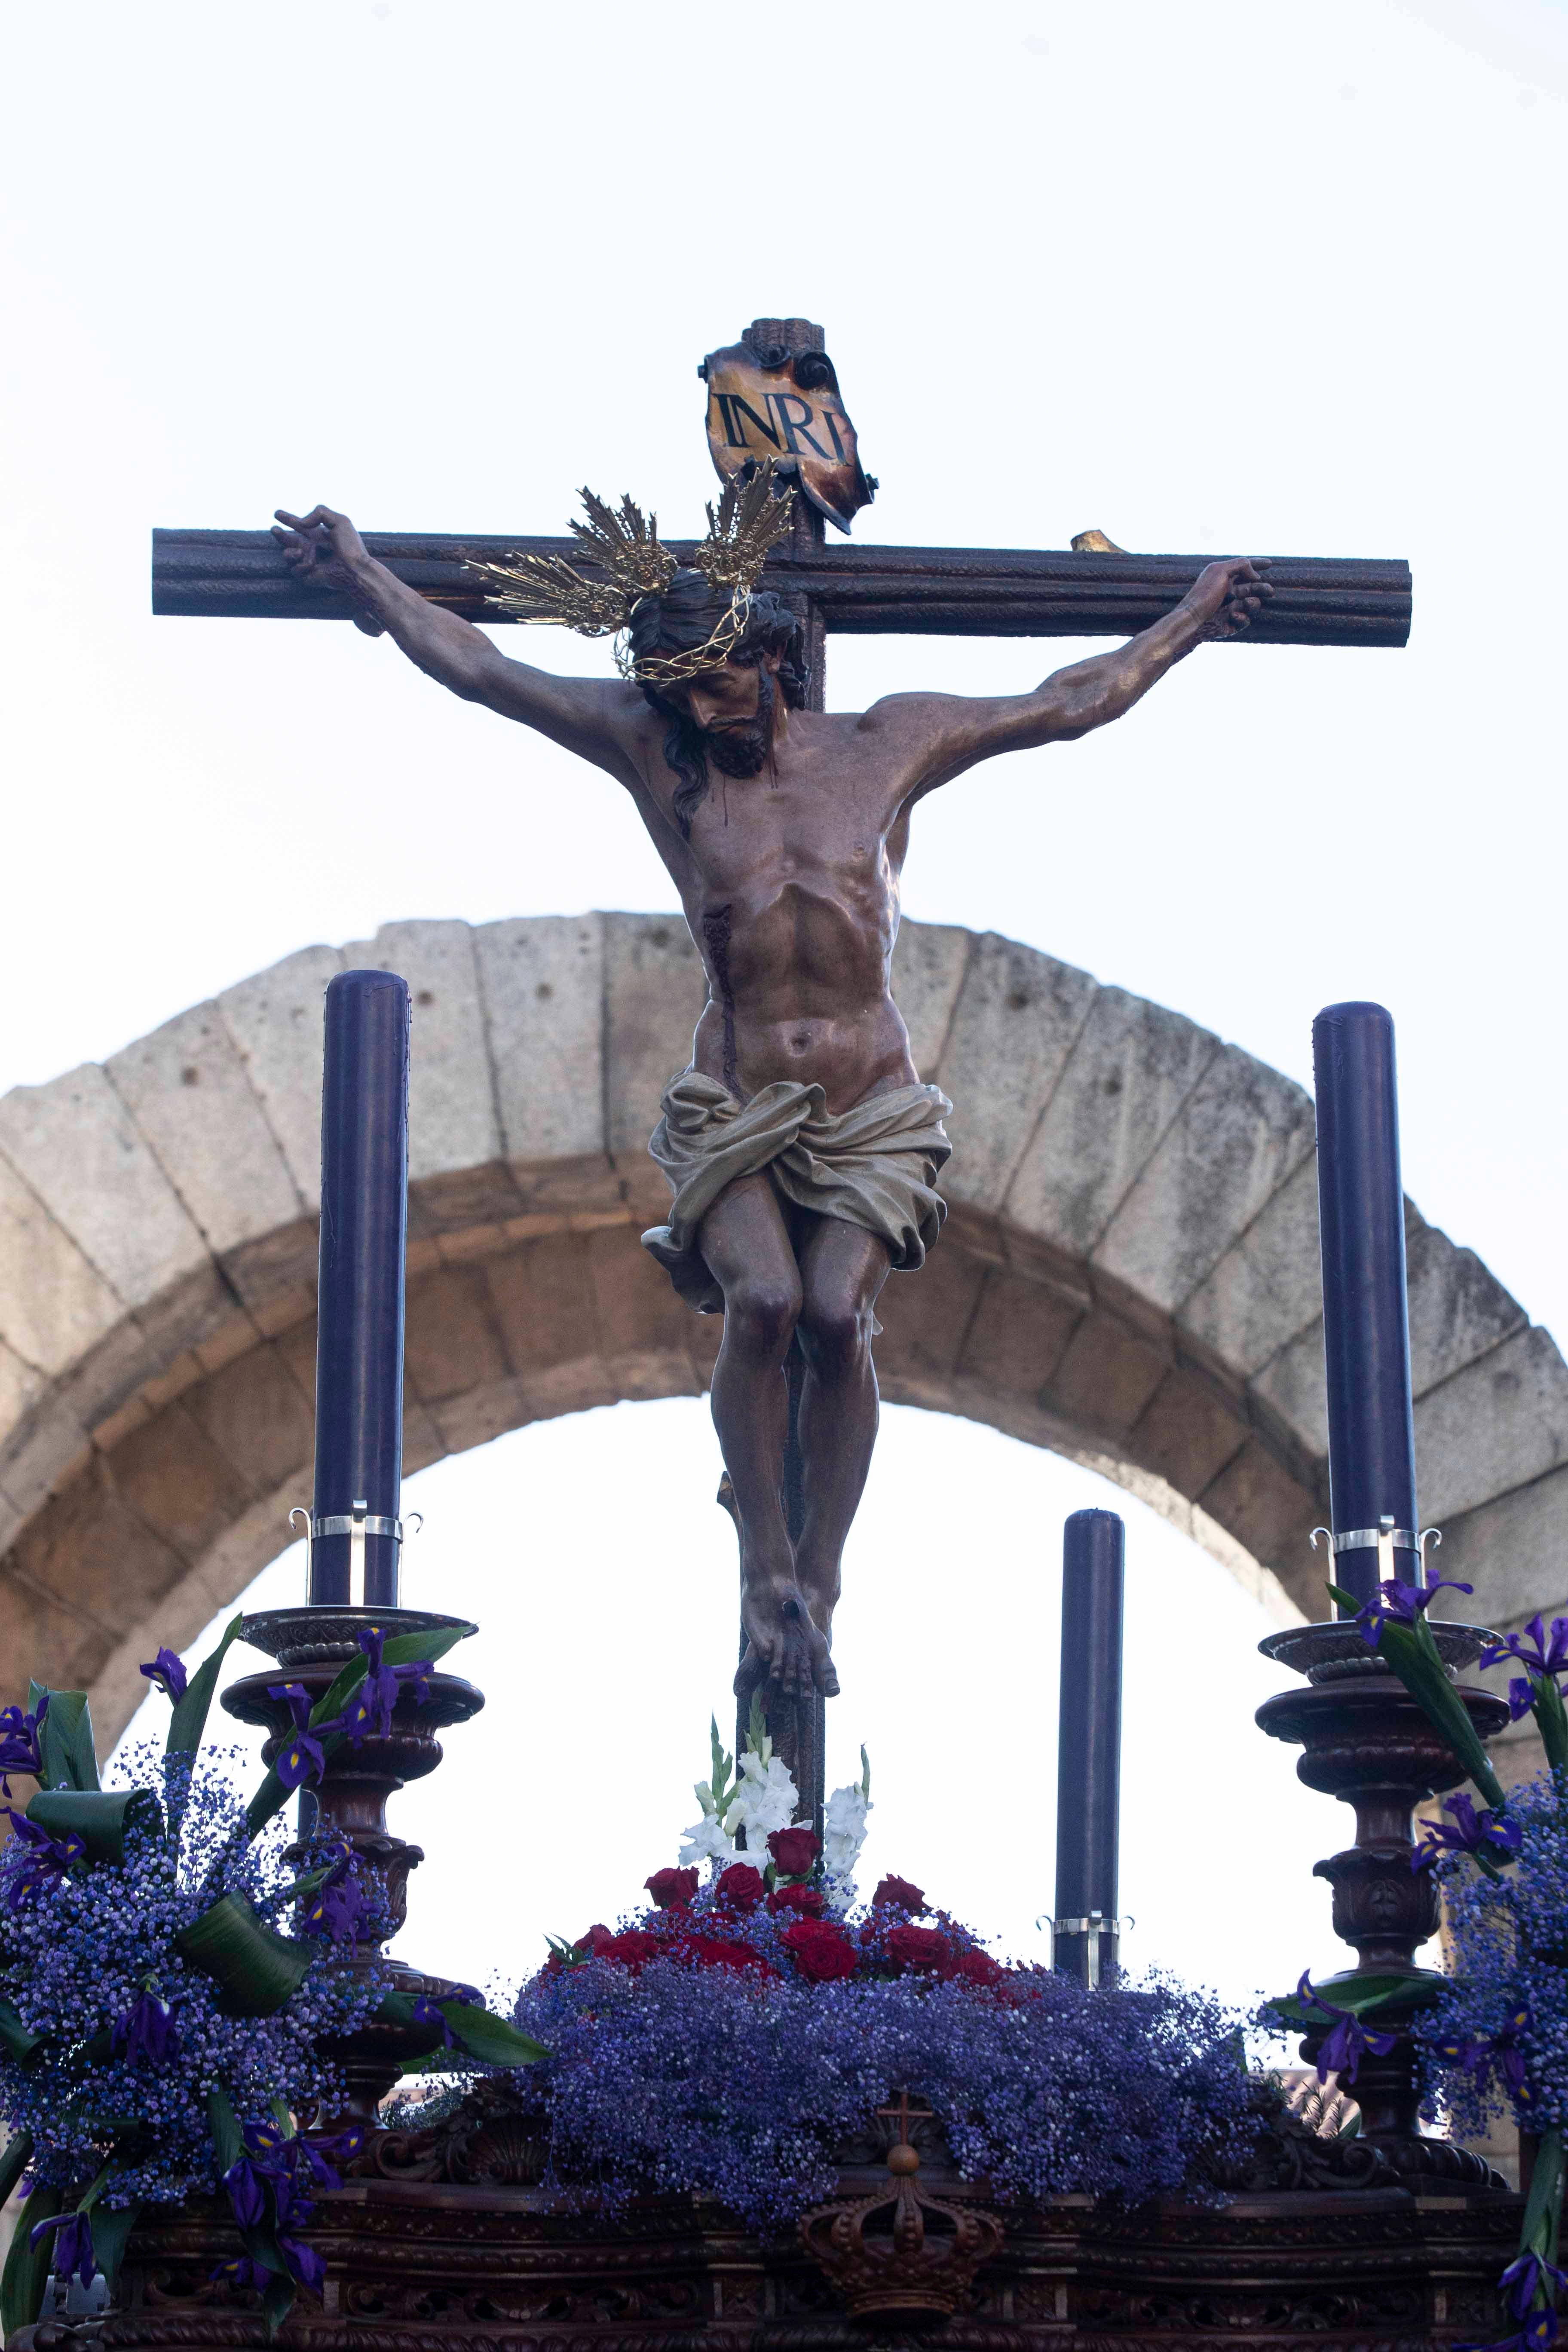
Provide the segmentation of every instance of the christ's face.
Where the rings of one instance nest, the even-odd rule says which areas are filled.
[[[709,756],[722,772],[741,778],[759,774],[769,753],[780,656],[764,654],[760,663],[728,661],[721,667],[701,673],[684,684],[661,690],[661,698],[681,711],[702,733]]]

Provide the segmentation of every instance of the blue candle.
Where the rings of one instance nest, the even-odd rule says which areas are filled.
[[[398,975],[361,970],[334,977],[327,991],[325,1012],[314,1511],[310,1601],[396,1606],[400,1543],[394,1533],[400,1510],[407,1190],[407,1094],[410,1007],[407,983]],[[351,1589],[351,1559],[363,1558],[363,1591]],[[366,1523],[357,1534],[345,1524],[357,1517]]]
[[[1408,1540],[1417,1533],[1403,1190],[1400,1167],[1394,1024],[1386,1009],[1371,1003],[1346,1003],[1324,1008],[1313,1024],[1320,1215],[1332,1529],[1336,1538],[1357,1534],[1363,1540],[1334,1554],[1332,1580],[1364,1602],[1380,1580],[1374,1538],[1382,1522],[1390,1521],[1395,1537],[1394,1572],[1405,1582],[1421,1582],[1420,1558]]]
[[[1065,1521],[1059,1701],[1056,1901],[1056,1966],[1083,1981],[1097,1982],[1116,1962],[1119,1861],[1119,1823],[1124,1532],[1121,1517],[1102,1509],[1085,1509]],[[1063,1921],[1085,1921],[1098,1911],[1109,1924],[1103,1931],[1062,1926]]]

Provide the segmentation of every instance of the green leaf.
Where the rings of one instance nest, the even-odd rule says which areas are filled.
[[[0,2206],[9,2200],[26,2170],[33,2151],[34,2140],[31,2133],[25,2131],[14,2135],[0,2156]]]
[[[1560,1689],[1554,1677],[1541,1677],[1531,1672],[1529,1678],[1532,1695],[1532,1713],[1541,1736],[1549,1765],[1555,1773],[1568,1769],[1568,1716]]]
[[[189,1677],[184,1695],[173,1705],[165,1746],[167,1754],[194,1755],[199,1751],[210,1706],[225,1657],[231,1644],[239,1637],[244,1621],[244,1612],[236,1614],[225,1629],[217,1646]]]
[[[1552,2245],[1562,2201],[1563,2158],[1563,2133],[1556,2127],[1540,2136],[1534,2168],[1521,2226],[1520,2242],[1521,2252],[1534,2251],[1550,2260],[1556,2251]]]
[[[502,2067],[513,2067],[536,2063],[551,2054],[546,2048],[479,2005],[451,2000],[436,2001],[435,2006],[467,2051],[481,2063]],[[394,1990],[385,1993],[374,2015],[383,2021],[406,2026],[415,2024],[415,2001],[411,1996]],[[439,2056],[451,2061],[453,2053],[442,2049]],[[413,2063],[422,2066],[427,2063],[424,2057]]]
[[[142,2210],[142,2203],[139,2200],[130,2205],[111,2209],[100,2202],[91,2210],[90,2222],[94,2256],[111,2294],[116,2285],[128,2239]]]
[[[106,1791],[70,1788],[39,1791],[26,1807],[26,1816],[58,1840],[73,1833],[81,1839],[88,1863],[122,1862],[126,1830],[134,1824],[159,1833],[163,1829],[163,1817],[155,1799],[145,1790]]]
[[[274,2341],[291,2311],[297,2295],[296,2284],[290,2273],[284,2272],[274,2274],[263,2294],[262,2308],[267,2326],[268,2343]]]
[[[31,2033],[25,2026],[16,2008],[9,2000],[0,1999],[0,2044],[10,2057],[19,2063],[26,2063],[42,2044],[43,2037]]]
[[[237,2114],[227,2095],[221,2087],[214,2087],[207,2095],[206,2110],[215,2148],[216,2169],[220,2175],[226,2172],[245,2152],[243,2135]]]
[[[410,1633],[390,1637],[384,1646],[384,1660],[389,1666],[426,1662],[434,1663],[462,1641],[478,1633],[477,1624],[465,1621],[426,1633]]]
[[[489,2064],[509,2068],[535,2063],[548,2057],[549,2051],[505,2020],[497,2017],[481,2006],[457,2001],[446,2001],[436,2004],[454,2032],[471,2055]]]
[[[53,2236],[46,2237],[36,2249],[30,2242],[30,2231],[41,2221],[57,2216],[62,2209],[63,2194],[57,2187],[41,2185],[34,2189],[19,2214],[0,2283],[0,2333],[7,2341],[16,2329],[35,2324],[39,2317],[45,2289],[54,2264]]]
[[[209,1977],[218,1988],[217,2007],[230,2017],[261,2017],[276,2013],[299,1988],[317,1955],[311,1944],[282,1936],[265,1925],[244,1896],[230,1891],[174,1937],[174,1948],[189,1965]]]
[[[1432,2005],[1441,1990],[1442,1979],[1369,1972],[1327,1979],[1314,1989],[1334,2006],[1359,2019],[1375,2016],[1392,2021]],[[1268,2004],[1289,2024],[1302,2031],[1326,2026],[1331,2021],[1313,2005],[1304,2004],[1295,1992],[1273,1999]]]
[[[85,1691],[50,1691],[48,1708],[40,1733],[40,1757],[43,1782],[49,1788],[96,1791],[100,1787],[89,1707]],[[33,1712],[45,1693],[40,1685],[31,1685],[28,1706]]]

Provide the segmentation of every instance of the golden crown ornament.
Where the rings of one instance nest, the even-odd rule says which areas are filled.
[[[666,591],[680,567],[677,556],[658,540],[657,515],[647,515],[626,495],[616,509],[585,488],[581,491],[587,520],[572,520],[570,528],[604,577],[590,577],[562,558],[514,553],[504,564],[468,559],[466,568],[485,583],[485,596],[519,622],[565,626],[589,637],[614,635],[616,666],[628,681],[656,687],[673,685],[721,667],[746,631],[754,592],[769,553],[789,531],[795,492],[775,486],[773,460],[760,462],[747,479],[726,482],[717,509],[707,504],[708,535],[693,551],[689,564],[729,603],[703,645],[674,656],[633,656],[628,640],[632,616],[642,599]]]

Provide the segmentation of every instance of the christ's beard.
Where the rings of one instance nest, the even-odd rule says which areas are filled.
[[[721,772],[742,780],[758,775],[769,758],[775,688],[772,677],[764,670],[758,669],[759,700],[756,718],[742,727],[708,730],[704,737],[704,749]]]

